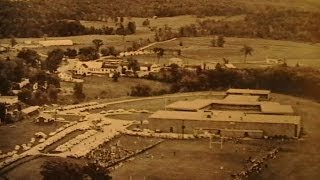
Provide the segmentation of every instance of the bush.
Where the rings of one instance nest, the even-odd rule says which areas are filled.
[[[133,96],[143,97],[144,96],[151,96],[152,94],[152,92],[150,86],[146,85],[144,85],[138,84],[138,85],[131,87],[131,91],[130,95]]]

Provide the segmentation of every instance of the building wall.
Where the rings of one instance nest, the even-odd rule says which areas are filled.
[[[299,132],[299,126],[292,124],[284,124],[276,123],[278,124],[266,123],[240,122],[213,121],[211,120],[206,121],[204,120],[199,121],[195,120],[178,120],[156,119],[150,118],[148,128],[152,130],[159,129],[164,132],[170,132],[170,128],[172,127],[174,133],[182,133],[182,125],[185,125],[184,133],[193,134],[195,129],[213,129],[217,130],[222,129],[227,129],[250,130],[263,130],[263,135],[268,136],[284,135],[288,137],[296,137]]]

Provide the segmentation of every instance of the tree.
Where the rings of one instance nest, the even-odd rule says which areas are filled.
[[[101,52],[102,56],[109,56],[110,55],[110,51],[109,48],[102,48],[100,52]]]
[[[13,47],[17,44],[18,44],[14,36],[12,36],[10,40],[10,44],[12,48]]]
[[[0,123],[5,121],[6,113],[6,108],[5,104],[1,103],[0,104]]]
[[[131,57],[127,59],[128,63],[128,67],[129,71],[131,69],[135,74],[135,72],[140,70],[140,65],[137,59],[134,59]]]
[[[85,48],[81,48],[79,51],[80,59],[83,60],[87,60],[85,61],[91,60],[95,60],[99,58],[99,55],[97,49],[93,47],[83,47]]]
[[[46,69],[50,71],[51,72],[55,72],[59,66],[62,61],[62,60],[64,57],[64,51],[61,49],[55,49],[53,50],[48,53],[48,57],[47,57],[45,62],[44,62]]]
[[[78,54],[77,50],[76,49],[72,49],[68,48],[67,49],[64,53],[64,55],[68,57],[69,58],[74,59]]]
[[[43,177],[44,180],[66,179],[70,179],[84,180],[88,179],[97,180],[109,180],[113,179],[109,175],[109,171],[105,168],[99,165],[92,163],[87,164],[83,166],[75,163],[70,163],[66,161],[62,160],[52,160],[50,161],[46,161],[41,167],[41,172],[40,172]]]
[[[119,53],[115,48],[114,46],[108,46],[109,52],[110,50],[110,55],[117,56]]]
[[[225,42],[224,37],[225,36],[218,36],[217,43],[218,48],[219,47],[223,47]]]
[[[158,60],[158,64],[159,64],[160,58],[163,57],[164,53],[164,49],[162,48],[156,48],[158,47],[154,48],[153,50],[157,55]]]
[[[56,103],[58,98],[58,95],[59,91],[54,85],[50,84],[47,89],[47,93],[49,98],[52,103]]]
[[[244,45],[242,49],[239,51],[242,52],[244,55],[244,63],[246,63],[247,57],[248,55],[252,55],[253,49],[252,47],[245,45]]]
[[[149,26],[150,25],[150,21],[147,19],[143,21],[142,25],[145,26]]]
[[[74,96],[77,100],[81,101],[85,99],[85,94],[83,92],[83,83],[77,83],[75,84],[73,90],[74,88]]]
[[[138,84],[138,85],[131,87],[131,91],[130,95],[133,96],[150,96],[151,94],[151,89],[148,85],[144,85]]]
[[[38,53],[36,51],[28,49],[24,49],[20,51],[17,55],[18,58],[24,59],[26,64],[31,65],[33,67],[37,67],[39,62],[40,62],[40,57]]]
[[[211,46],[214,47],[216,47],[216,39],[214,38],[209,42],[211,42]]]
[[[135,22],[130,21],[130,23],[129,21],[127,26],[129,26],[127,28],[129,32],[127,33],[132,34],[134,34],[136,31],[136,26]]]
[[[115,72],[112,77],[114,82],[118,82],[118,78],[120,77],[120,73],[119,72]]]
[[[31,103],[32,95],[32,91],[26,88],[23,88],[18,94],[18,99],[23,102],[30,105]]]
[[[102,40],[100,39],[94,39],[92,42],[94,45],[97,51],[99,52],[100,47],[104,44]]]

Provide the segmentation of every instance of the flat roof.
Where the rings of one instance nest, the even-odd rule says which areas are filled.
[[[262,112],[265,113],[282,113],[286,114],[286,113],[290,114],[294,113],[294,111],[292,107],[293,106],[287,105],[278,105],[267,103],[265,103],[260,105],[261,109]]]
[[[255,102],[259,101],[259,96],[242,95],[231,95],[233,94],[229,95],[231,94],[228,95],[222,100],[227,101],[233,101],[231,102],[244,101]]]
[[[18,103],[19,102],[18,97],[19,96],[0,96],[0,103],[12,105]]]
[[[23,113],[28,114],[37,110],[41,107],[38,106],[32,106],[28,107],[22,110]]]
[[[246,97],[241,97],[237,95],[233,95],[231,96],[235,98],[234,99],[230,98],[226,100],[225,99],[219,100],[221,99],[198,99],[191,101],[178,101],[173,103],[166,106],[166,108],[170,109],[187,110],[191,110],[193,111],[201,109],[208,106],[212,104],[227,105],[238,105],[259,106],[262,104],[269,104],[275,106],[281,105],[279,103],[275,102],[267,102],[253,101],[259,96],[253,96],[252,98]],[[240,101],[236,101],[237,97],[239,100]],[[245,100],[245,99],[249,99],[250,100]]]
[[[166,108],[172,109],[189,110],[197,110],[203,108],[212,104],[213,100],[211,99],[195,99],[197,100],[189,101],[178,101],[166,106]]]
[[[242,112],[238,111],[217,111],[195,112],[173,111],[157,111],[157,112],[153,114],[148,118],[151,119],[156,119],[177,120],[181,120],[204,121],[210,121],[233,122],[241,122],[264,123],[287,124],[293,124],[300,125],[301,116],[277,115],[252,114],[246,114]],[[211,117],[207,119],[207,115],[211,115]]]
[[[270,90],[266,90],[250,89],[236,89],[230,88],[232,89],[229,89],[225,92],[230,93],[237,93],[252,94],[262,94],[260,95],[265,94],[270,94],[271,92]]]

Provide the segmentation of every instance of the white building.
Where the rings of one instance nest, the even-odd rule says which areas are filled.
[[[42,46],[46,47],[51,46],[71,46],[73,45],[73,41],[71,40],[65,40],[61,39],[63,40],[49,40],[39,41],[38,43]]]
[[[74,69],[75,73],[75,74],[82,75],[102,74],[108,74],[110,78],[111,77],[112,77],[115,72],[121,72],[122,68],[121,68],[120,64],[109,64],[102,62],[78,62]]]

